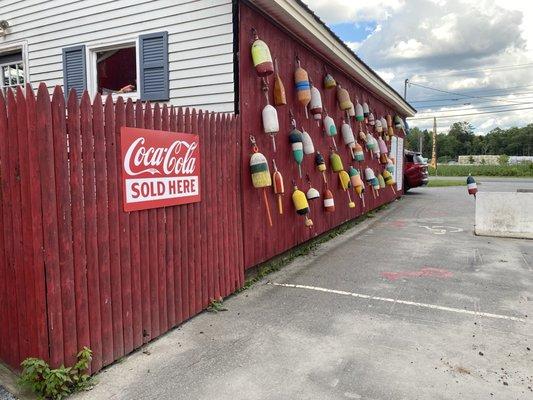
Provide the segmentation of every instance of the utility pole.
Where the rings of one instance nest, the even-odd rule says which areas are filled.
[[[436,169],[437,169],[437,151],[436,147],[437,131],[437,124],[436,117],[434,117],[433,135],[432,152],[431,166]]]
[[[409,79],[405,79],[404,84],[404,100],[406,100],[407,96],[407,88],[409,81]]]
[[[423,154],[423,137],[424,139],[423,133],[424,132],[420,131],[419,144],[419,152],[420,152],[422,156]]]

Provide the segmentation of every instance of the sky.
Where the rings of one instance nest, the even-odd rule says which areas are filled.
[[[533,2],[529,0],[377,0],[369,1],[343,0],[304,0],[315,13],[370,66],[396,90],[403,95],[405,78],[409,80],[407,100],[418,110],[417,117],[409,122],[410,127],[433,128],[433,115],[437,117],[438,133],[445,132],[453,122],[466,121],[472,124],[477,134],[485,134],[496,127],[505,128],[533,123]],[[485,114],[466,115],[481,112]]]

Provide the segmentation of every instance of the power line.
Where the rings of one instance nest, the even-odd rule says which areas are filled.
[[[454,98],[437,98],[418,100],[411,100],[408,102],[413,103],[428,103],[432,102],[451,101],[458,101],[466,99],[463,97],[460,98],[456,97]],[[533,91],[526,91],[522,92],[513,92],[506,94],[488,94],[483,96],[483,99],[488,98],[495,97],[508,96],[515,95],[520,96],[524,95],[533,94]],[[492,98],[490,101],[494,101]],[[510,99],[508,100],[512,100],[514,99]]]
[[[501,104],[501,105],[488,106],[478,107],[473,106],[475,105],[470,106],[474,108],[465,107],[463,108],[458,108],[446,110],[435,110],[434,112],[438,113],[441,112],[452,112],[466,110],[472,110],[489,109],[494,108],[509,107],[509,105],[505,104]],[[533,102],[523,102],[525,103],[521,103],[521,105],[528,105],[533,104]],[[424,107],[417,107],[417,109],[426,108],[432,108],[431,106],[428,106]],[[446,106],[437,106],[440,107],[448,107]],[[423,113],[428,113],[427,111]]]
[[[481,99],[490,98],[490,96],[481,96],[469,95],[453,92],[440,89],[434,88],[427,86],[410,82],[410,84],[416,86],[435,91],[443,93],[451,94],[457,96],[461,96],[467,98],[476,98]],[[515,102],[508,100],[494,98],[493,101],[497,101],[515,104],[522,104],[519,102]]]
[[[524,110],[529,110],[533,109],[533,107],[525,107],[527,108],[512,109],[500,110],[484,112],[471,113],[454,115],[434,115],[430,117],[421,117],[415,116],[417,117],[408,118],[409,120],[414,121],[430,119],[432,119],[436,117],[440,119],[447,118],[453,118],[467,116],[472,116],[486,114],[492,114],[506,112],[514,112]]]
[[[449,76],[458,75],[462,73],[469,72],[482,72],[480,71],[487,72],[494,71],[501,72],[509,70],[513,70],[517,69],[533,67],[533,63],[527,63],[523,64],[516,64],[499,66],[493,67],[477,68],[457,70],[447,71],[449,72],[436,73],[421,75],[421,77],[442,76]]]

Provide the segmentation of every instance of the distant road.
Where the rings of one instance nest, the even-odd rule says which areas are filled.
[[[518,189],[533,189],[533,177],[481,177],[475,176],[476,181],[481,184],[479,188],[480,191],[515,191]],[[429,180],[461,180],[466,179],[463,177],[449,177],[439,176],[435,177],[431,176]]]

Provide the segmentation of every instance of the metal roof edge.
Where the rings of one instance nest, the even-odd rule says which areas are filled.
[[[413,117],[416,113],[416,109],[403,99],[399,93],[388,84],[373,70],[366,64],[301,0],[247,0],[267,13],[271,15],[269,9],[275,6],[285,17],[283,21],[275,20],[286,28],[294,30],[295,26],[299,26],[310,34],[317,40],[316,44],[320,45],[328,56],[335,59],[345,69],[357,78],[361,79],[366,85],[373,89],[395,107],[407,117]]]

